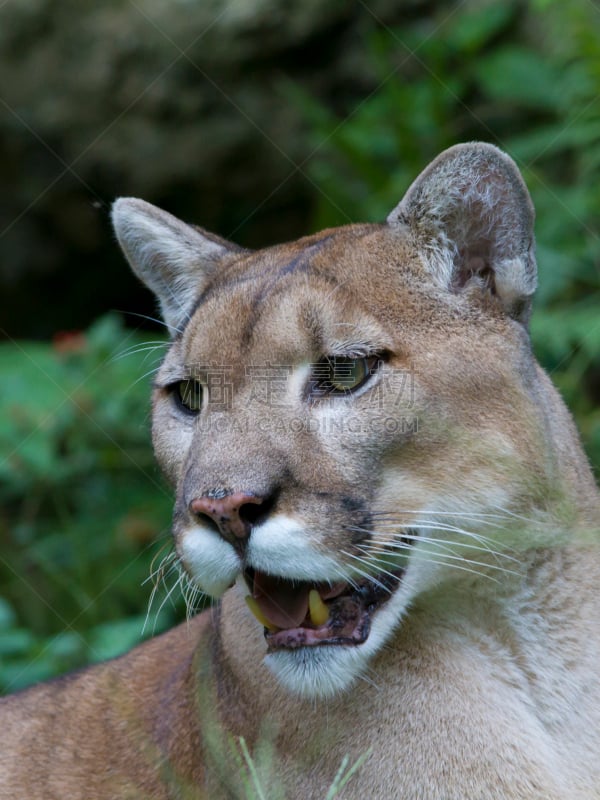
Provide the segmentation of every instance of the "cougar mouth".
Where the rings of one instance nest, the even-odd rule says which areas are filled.
[[[297,581],[270,575],[249,568],[244,571],[244,577],[251,594],[245,600],[254,615],[263,626],[269,652],[321,645],[359,645],[369,637],[372,616],[390,597],[399,584],[405,570],[401,568],[374,576],[359,583],[338,582],[334,584]]]

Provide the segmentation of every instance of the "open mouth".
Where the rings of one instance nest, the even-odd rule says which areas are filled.
[[[401,568],[374,576],[359,583],[338,582],[334,584],[294,581],[267,574],[248,568],[243,573],[250,592],[246,602],[254,615],[263,626],[269,653],[277,650],[322,645],[359,645],[369,637],[372,616],[390,597],[399,584],[405,571]]]

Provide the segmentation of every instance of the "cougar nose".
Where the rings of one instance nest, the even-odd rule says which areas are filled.
[[[265,501],[262,497],[242,492],[235,492],[218,498],[208,495],[192,500],[190,504],[190,509],[193,514],[207,516],[215,522],[222,536],[230,542],[246,539],[250,535],[252,527],[260,513],[259,507],[264,505]]]

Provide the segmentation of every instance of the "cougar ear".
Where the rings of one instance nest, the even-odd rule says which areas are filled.
[[[119,243],[132,269],[147,287],[153,291],[159,301],[163,318],[172,334],[177,333],[186,322],[195,301],[222,260],[229,254],[242,251],[238,246],[183,222],[170,214],[142,200],[134,198],[119,198],[113,205],[111,214],[113,226]]]
[[[446,289],[457,292],[464,287],[477,285],[490,290],[499,297],[509,315],[527,325],[537,281],[533,227],[534,209],[529,193],[516,165],[511,158],[494,146],[484,143],[468,143],[453,147],[440,154],[412,184],[401,202],[388,217],[388,224],[404,228],[423,254],[427,267],[436,283]]]

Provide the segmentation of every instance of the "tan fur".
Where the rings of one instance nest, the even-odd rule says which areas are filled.
[[[241,736],[252,754],[267,798],[323,799],[344,757],[366,759],[338,797],[416,800],[589,800],[600,797],[600,560],[598,548],[598,494],[568,411],[531,353],[526,326],[536,283],[531,201],[513,162],[490,145],[469,144],[448,150],[426,169],[384,225],[353,225],[251,253],[188,226],[139,200],[118,200],[113,216],[117,235],[133,268],[155,291],[175,339],[155,381],[153,434],[157,458],[177,490],[173,529],[177,553],[192,582],[222,598],[212,610],[118,659],[9,697],[0,704],[0,798],[246,798]],[[245,565],[289,579],[334,583],[334,575],[360,581],[356,569],[404,546],[407,558],[404,575],[388,600],[374,614],[366,643],[306,648],[266,657],[262,627],[249,613],[239,572]],[[241,557],[207,520],[190,511],[195,498],[218,496],[221,491],[275,498],[266,521],[256,523]],[[309,398],[310,364],[350,349],[357,355],[386,354],[378,372],[350,397]],[[176,406],[171,386],[197,375],[207,384],[210,365],[228,375],[228,403],[191,415]],[[258,398],[252,370],[270,365],[287,368],[275,399]],[[419,531],[408,550],[399,536]]]

